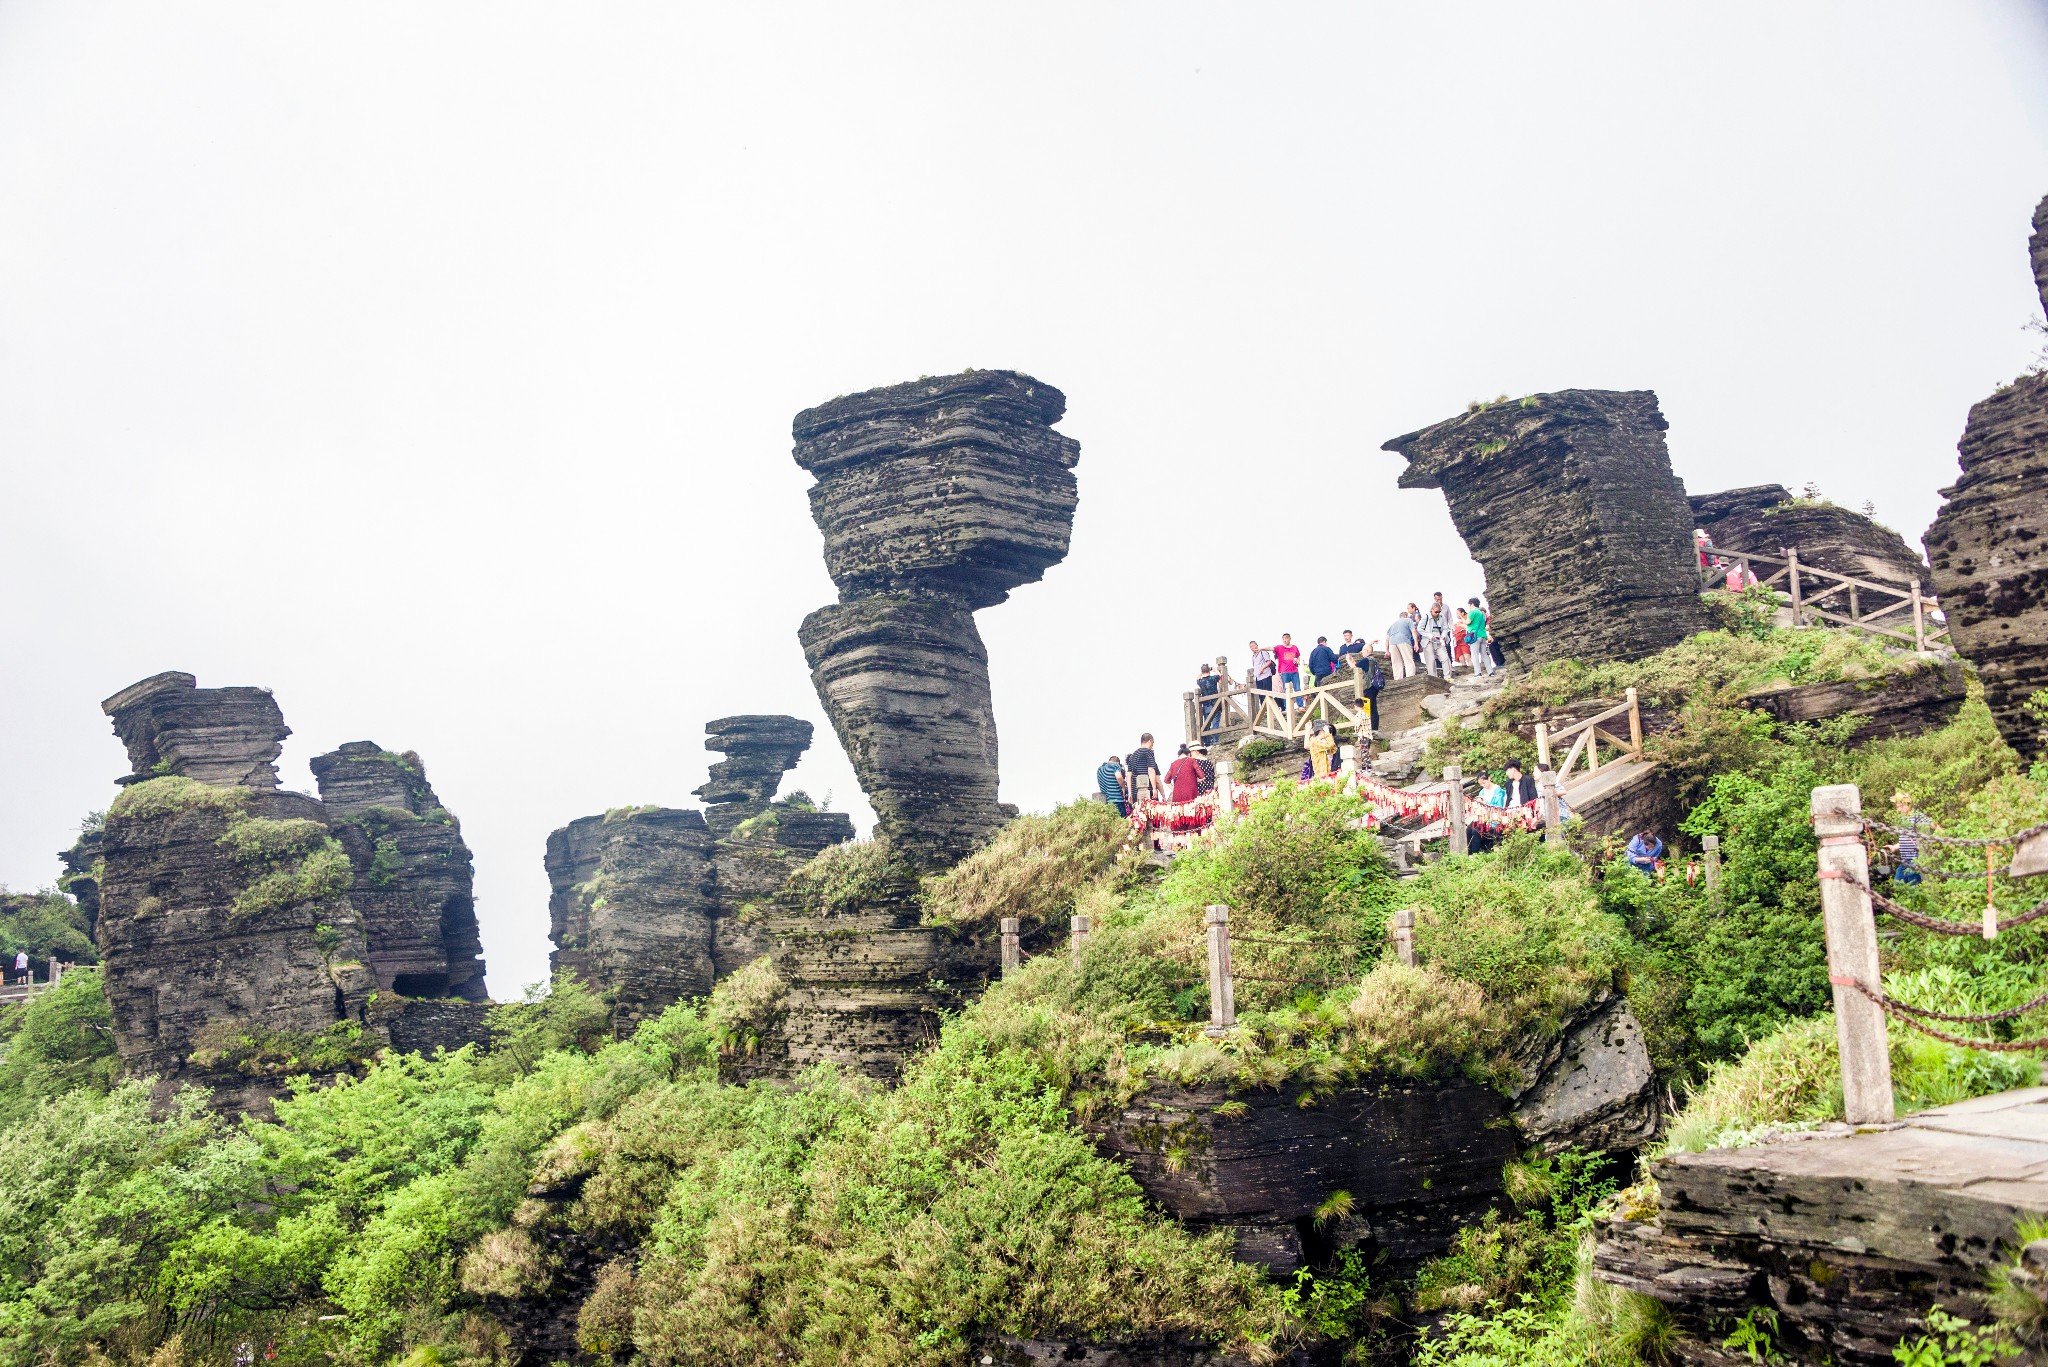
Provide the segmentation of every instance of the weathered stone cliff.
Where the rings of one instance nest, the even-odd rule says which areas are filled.
[[[1962,476],[1943,493],[1947,501],[1925,534],[1936,589],[1955,647],[1979,670],[1988,703],[2006,740],[2030,760],[2044,755],[2040,721],[2025,713],[2026,700],[2048,684],[2048,373],[2024,376],[1972,407],[1959,446]],[[2032,260],[2044,306],[2048,308],[2048,198],[2035,213]]]
[[[310,761],[329,820],[352,864],[355,877],[349,895],[365,931],[369,964],[383,990],[409,997],[485,1000],[484,966],[473,892],[473,860],[455,819],[434,794],[417,753],[393,754],[371,742],[358,740]]]
[[[118,1050],[130,1075],[157,1077],[164,1088],[189,1082],[210,1086],[223,1109],[262,1109],[294,1072],[331,1073],[351,1068],[394,1036],[417,1045],[458,1043],[482,1031],[482,976],[467,849],[411,756],[394,756],[361,742],[314,761],[331,804],[278,789],[274,763],[287,730],[269,692],[253,688],[199,689],[190,674],[166,673],[127,688],[103,703],[135,766],[100,830],[66,855],[74,889],[97,898],[96,932]],[[414,996],[470,998],[449,1005],[458,1013],[413,1019]]]
[[[820,697],[878,815],[878,833],[919,869],[944,868],[984,841],[1009,814],[997,800],[997,748],[986,657],[972,614],[1036,579],[1066,555],[1076,501],[1077,442],[1051,429],[1065,411],[1062,393],[1015,371],[970,371],[846,396],[797,415],[795,460],[818,479],[810,498],[841,601],[806,618],[799,633]]]
[[[625,1029],[685,997],[707,993],[717,980],[769,952],[766,925],[771,904],[792,872],[819,851],[853,837],[852,820],[842,813],[818,812],[802,794],[775,801],[777,787],[811,742],[811,723],[787,716],[734,716],[708,723],[706,748],[725,754],[696,793],[707,801],[707,812],[653,807],[624,809],[575,821],[550,835],[545,862],[553,891],[550,903],[553,968],[572,971],[611,998],[616,1024]]]
[[[1719,551],[1739,550],[1778,556],[1787,548],[1796,548],[1802,563],[1840,574],[1905,586],[1917,579],[1924,590],[1931,591],[1931,570],[1896,532],[1854,511],[1823,502],[1799,502],[1780,484],[1733,489],[1688,498],[1696,526],[1707,531]],[[1767,577],[1771,567],[1759,568],[1759,577]]]
[[[1709,626],[1700,602],[1692,518],[1683,486],[1673,473],[1663,434],[1668,426],[1651,391],[1571,390],[1496,403],[1389,441],[1383,448],[1408,458],[1401,487],[1442,489],[1458,531],[1485,571],[1494,631],[1509,659],[1531,665],[1555,658],[1632,659],[1654,653]]]
[[[279,787],[275,763],[290,732],[269,689],[246,687],[197,690],[195,675],[170,670],[140,681],[102,702],[128,752],[132,774],[121,781],[131,783],[173,774],[207,783],[267,790]]]

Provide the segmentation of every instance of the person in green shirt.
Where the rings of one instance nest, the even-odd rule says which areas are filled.
[[[1471,647],[1471,658],[1476,672],[1481,675],[1491,675],[1494,667],[1488,618],[1478,599],[1474,597],[1469,599],[1466,614],[1467,632]]]

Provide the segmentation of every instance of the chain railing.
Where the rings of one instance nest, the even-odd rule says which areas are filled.
[[[1877,914],[1930,933],[1993,939],[2002,931],[2048,918],[2048,898],[2023,912],[2001,913],[1996,904],[1996,879],[2030,879],[2048,874],[2048,822],[2005,836],[1978,838],[1952,837],[1862,816],[1860,791],[1852,784],[1814,788],[1810,815],[1820,843],[1818,877],[1821,887],[1830,985],[1833,993],[1843,1076],[1846,1118],[1853,1124],[1886,1123],[1894,1118],[1886,1020],[1952,1045],[1993,1052],[2028,1052],[2048,1048],[2048,1036],[2003,1040],[1945,1032],[1927,1022],[1985,1026],[2019,1018],[2048,1004],[2048,990],[2020,1005],[1990,1012],[1948,1013],[1900,1001],[1883,990],[1876,923]],[[1866,832],[1879,831],[1922,845],[1984,851],[1985,870],[1934,871],[1985,882],[1985,907],[1980,921],[1963,921],[1932,915],[1904,906],[1872,886]],[[2001,869],[1997,851],[2013,849],[2012,863]]]

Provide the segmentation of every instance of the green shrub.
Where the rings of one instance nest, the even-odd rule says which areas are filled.
[[[827,848],[795,871],[784,886],[783,899],[816,914],[840,914],[885,898],[908,896],[914,888],[914,877],[886,843],[879,840],[852,841]]]
[[[0,889],[0,955],[10,967],[16,954],[25,950],[33,960],[90,964],[97,961],[97,952],[81,909],[68,897],[60,893],[9,894]]]
[[[1078,800],[1044,815],[1026,814],[1009,821],[988,844],[944,874],[925,881],[922,891],[925,923],[965,928],[993,926],[1007,916],[1031,924],[1049,924],[1069,914],[1083,886],[1112,867],[1129,838],[1130,827],[1110,805],[1096,800]]]
[[[340,842],[322,834],[319,844],[303,856],[270,868],[238,893],[232,908],[236,919],[251,919],[301,904],[338,897],[345,893],[353,882],[354,870]]]
[[[0,1128],[19,1123],[43,1101],[71,1093],[105,1095],[119,1071],[110,1015],[98,968],[77,968],[66,974],[55,989],[45,991],[26,1002],[0,1007]]]
[[[193,809],[207,809],[225,812],[239,811],[252,797],[251,790],[239,787],[221,787],[170,774],[125,787],[107,810],[107,820],[151,820]]]

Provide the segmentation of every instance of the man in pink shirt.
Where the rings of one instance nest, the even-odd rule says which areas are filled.
[[[1292,643],[1291,634],[1283,633],[1280,644],[1273,650],[1281,691],[1301,693],[1300,649]]]

